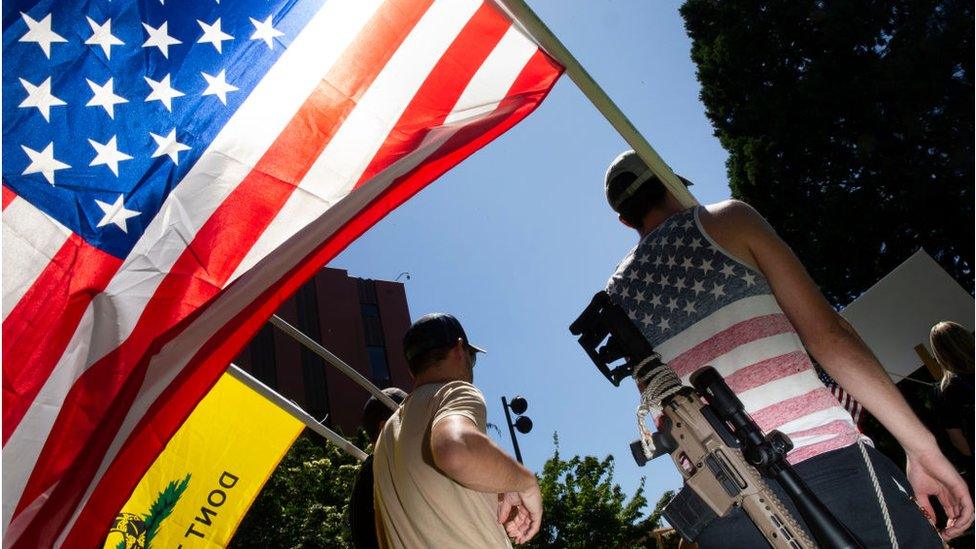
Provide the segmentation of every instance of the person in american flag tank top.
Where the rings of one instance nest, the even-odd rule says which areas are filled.
[[[692,372],[709,364],[719,371],[765,433],[776,428],[790,437],[795,448],[786,456],[813,491],[866,547],[942,547],[939,537],[927,518],[935,516],[928,497],[936,497],[947,511],[949,522],[939,534],[947,540],[960,534],[972,523],[973,505],[966,486],[881,367],[874,355],[831,308],[790,249],[754,209],[736,200],[685,209],[632,150],[614,160],[605,177],[607,199],[623,224],[638,231],[640,243],[623,258],[606,286],[611,298],[624,309],[662,358],[687,383]],[[907,453],[906,475],[874,448],[816,374],[810,355],[896,437]],[[706,526],[697,540],[700,547],[762,547],[765,541],[740,508]],[[863,442],[884,498],[876,495],[868,465],[858,446]],[[772,481],[772,489],[795,511],[782,490]],[[886,526],[885,510],[894,529]]]

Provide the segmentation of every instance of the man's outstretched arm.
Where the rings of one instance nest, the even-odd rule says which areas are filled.
[[[459,414],[442,418],[433,425],[430,438],[431,452],[435,465],[445,474],[460,484],[477,491],[502,494],[499,504],[499,522],[505,525],[509,535],[517,543],[528,542],[540,529],[542,511],[541,496],[535,475],[504,452],[467,417]],[[509,517],[514,506],[518,506],[516,516],[510,520]]]
[[[796,256],[761,216],[746,204],[732,201],[713,214],[711,222],[724,226],[730,233],[738,235],[737,252],[749,255],[742,260],[753,260],[769,282],[777,301],[798,332],[805,347],[824,369],[888,429],[904,449],[908,458],[907,475],[916,493],[918,503],[931,517],[935,516],[928,499],[929,495],[938,497],[950,519],[942,535],[947,539],[959,535],[973,522],[973,503],[965,483],[940,451],[934,437],[918,419],[871,351],[850,327],[827,302]]]

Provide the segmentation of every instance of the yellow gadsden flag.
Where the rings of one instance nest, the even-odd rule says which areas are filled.
[[[176,433],[142,479],[114,522],[105,542],[105,549],[186,548],[226,547],[241,520],[269,476],[304,427],[303,423],[237,379],[225,373]]]

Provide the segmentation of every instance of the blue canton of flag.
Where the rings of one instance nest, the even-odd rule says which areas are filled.
[[[48,0],[43,2],[17,1],[3,3],[3,184],[91,244],[119,258],[124,258],[172,191],[322,2],[297,3],[287,12],[266,1],[234,1],[232,9],[214,0],[174,0],[65,2]]]

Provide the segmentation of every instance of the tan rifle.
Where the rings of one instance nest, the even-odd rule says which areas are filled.
[[[570,329],[601,372],[617,387],[623,378],[634,376],[643,394],[637,416],[642,438],[630,445],[639,466],[660,455],[669,454],[697,499],[673,500],[664,516],[688,540],[692,542],[704,525],[716,516],[724,516],[736,507],[741,507],[772,547],[777,549],[858,548],[862,546],[813,494],[784,458],[793,445],[788,438],[777,430],[765,435],[745,411],[741,402],[714,368],[704,367],[691,376],[692,387],[684,386],[675,372],[666,365],[622,309],[604,292],[599,292]],[[816,542],[770,488],[768,481],[778,482],[799,511]],[[651,409],[661,409],[662,417],[657,431],[651,432],[644,421]],[[614,368],[610,365],[622,359],[626,362]]]

